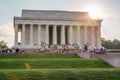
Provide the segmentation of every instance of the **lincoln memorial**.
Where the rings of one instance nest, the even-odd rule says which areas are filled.
[[[97,46],[101,46],[101,39],[100,41],[101,35],[101,24],[102,20],[100,19],[93,19],[89,16],[88,12],[79,12],[69,11],[51,10],[22,10],[22,14],[21,17],[14,17],[14,21],[15,39],[15,43],[14,47],[25,48],[39,48],[41,47],[41,43],[43,43],[43,42],[48,45],[51,44],[59,44],[61,45],[70,44],[85,45],[83,44],[90,46],[96,45]]]

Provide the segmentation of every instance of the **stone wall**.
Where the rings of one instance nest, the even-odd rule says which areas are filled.
[[[101,54],[87,53],[78,53],[77,55],[82,58],[98,58],[104,61],[110,65],[114,67],[120,67],[120,53],[116,54],[117,53],[113,53]]]

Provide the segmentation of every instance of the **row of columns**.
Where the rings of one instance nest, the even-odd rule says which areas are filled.
[[[69,26],[68,37],[68,43],[73,44],[73,34],[72,36],[73,31],[72,26]],[[53,27],[53,44],[57,44],[57,25],[56,25],[54,26]],[[61,44],[65,44],[65,26],[61,26],[61,41],[60,39],[61,43]],[[49,44],[49,25],[46,25],[45,36],[45,40],[46,44]],[[30,24],[30,45],[33,45],[33,25]],[[23,24],[22,27],[22,45],[26,44],[25,43],[25,24]],[[17,46],[18,42],[18,25],[15,25],[15,43]],[[38,44],[41,44],[41,36],[40,38],[41,32],[41,25],[38,25]],[[80,40],[80,26],[77,26],[77,44],[79,44]],[[84,27],[84,44],[86,44],[88,39],[87,38],[87,27]],[[95,44],[95,31],[93,26],[91,30],[92,30],[92,37],[91,38],[93,39],[91,40],[93,45]],[[100,32],[98,29],[98,39],[99,41],[97,42],[101,43],[99,42],[100,40]]]

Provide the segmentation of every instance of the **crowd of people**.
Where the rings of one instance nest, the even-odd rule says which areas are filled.
[[[4,49],[0,51],[0,53],[5,53],[12,54],[10,53],[15,54],[19,54],[20,53],[20,49],[18,48],[14,48],[10,49]]]
[[[85,53],[86,52],[100,54],[105,54],[106,52],[106,48],[102,47],[94,46],[80,45],[74,44],[76,43],[72,44],[68,44],[62,45],[51,44],[47,45],[47,44],[43,42],[42,41],[41,46],[38,51],[38,49],[37,48],[37,53],[44,52],[42,51],[48,52],[59,53],[63,54],[61,53],[71,53],[69,54],[74,53]],[[19,48],[13,48],[11,49],[7,49],[1,52],[10,53],[19,54],[21,52]],[[26,52],[25,50],[24,52]]]
[[[43,44],[42,46],[41,44],[41,51],[45,50],[47,51],[51,51],[51,50],[56,52],[54,53],[64,53],[65,52],[70,53],[74,53],[75,49],[76,50],[80,53],[88,52],[92,53],[101,54],[105,54],[106,52],[106,48],[97,46],[93,46],[81,45],[77,45],[76,43],[72,44],[58,45],[53,44],[49,45],[48,45],[44,43]]]

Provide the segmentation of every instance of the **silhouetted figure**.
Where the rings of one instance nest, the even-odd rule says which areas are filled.
[[[17,55],[18,54],[20,50],[19,49],[18,47],[16,50]]]
[[[88,49],[87,45],[84,45],[85,51],[89,50]]]

